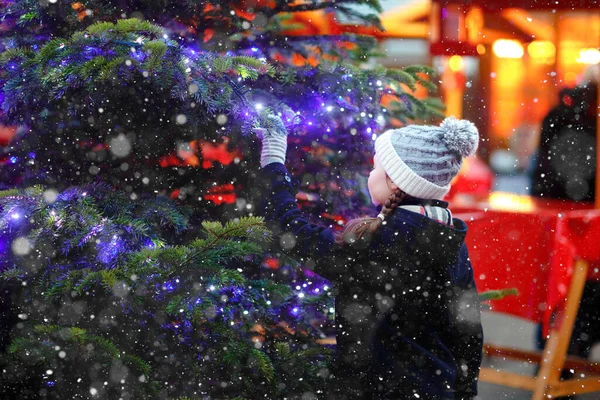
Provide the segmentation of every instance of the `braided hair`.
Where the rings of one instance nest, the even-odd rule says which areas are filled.
[[[369,239],[377,231],[379,227],[383,225],[384,221],[402,202],[406,198],[406,193],[399,189],[392,193],[388,199],[384,204],[380,213],[377,217],[358,218],[350,221],[342,232],[337,234],[335,238],[336,243],[341,244],[353,244],[356,242]]]

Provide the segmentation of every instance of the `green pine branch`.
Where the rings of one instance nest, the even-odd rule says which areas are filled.
[[[508,296],[517,296],[520,294],[516,288],[506,288],[508,289],[492,290],[486,291],[479,294],[480,301],[500,300]]]

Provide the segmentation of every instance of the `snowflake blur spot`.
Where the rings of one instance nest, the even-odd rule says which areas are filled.
[[[12,244],[12,250],[16,255],[23,256],[28,254],[31,252],[32,248],[31,244],[28,238],[24,237],[20,237],[16,239],[15,239]]]
[[[176,116],[176,123],[179,125],[183,125],[187,123],[187,116],[183,114],[180,114]]]
[[[58,196],[58,191],[57,191],[54,189],[47,189],[49,190],[45,190],[43,194],[44,201],[49,204],[51,204],[55,202]]]

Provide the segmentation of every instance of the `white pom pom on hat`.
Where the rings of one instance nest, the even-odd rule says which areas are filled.
[[[478,130],[474,124],[470,121],[462,119],[458,119],[453,116],[447,118],[440,124],[440,128],[444,131],[443,138],[444,141],[449,150],[455,151],[462,157],[467,157],[475,154],[478,147],[479,139],[479,135]]]

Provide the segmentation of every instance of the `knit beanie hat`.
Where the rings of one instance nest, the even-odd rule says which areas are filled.
[[[479,139],[478,130],[472,122],[449,117],[444,120],[439,126],[431,126],[411,125],[398,129],[390,130],[378,137],[375,143],[375,149],[384,170],[391,179],[402,191],[411,196],[424,199],[441,199],[448,193],[452,179],[457,175],[462,165],[462,159],[471,155],[477,150]]]

